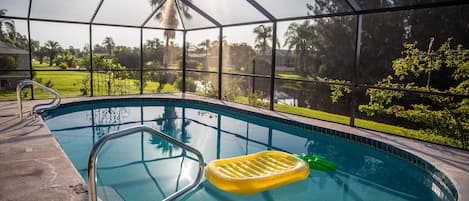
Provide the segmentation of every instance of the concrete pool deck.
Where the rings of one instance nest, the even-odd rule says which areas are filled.
[[[17,116],[17,105],[15,101],[0,101],[0,200],[42,201],[59,200],[87,200],[87,186],[58,144],[45,123],[41,118],[34,118],[28,114],[32,105],[43,102],[48,100],[35,100],[33,101],[24,101],[24,120],[20,122]],[[469,151],[455,149],[410,139],[352,127],[268,110],[194,95],[177,93],[178,94],[169,94],[133,96],[94,97],[72,98],[64,99],[61,103],[67,103],[86,100],[94,100],[116,98],[166,98],[199,100],[217,104],[225,105],[291,120],[297,121],[322,127],[346,132],[384,142],[411,153],[427,161],[448,176],[455,186],[458,192],[459,201],[469,200]]]

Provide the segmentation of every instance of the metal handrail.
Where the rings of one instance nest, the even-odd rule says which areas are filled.
[[[104,144],[111,140],[132,134],[143,131],[145,131],[153,135],[157,135],[163,139],[179,146],[188,151],[193,153],[197,156],[199,163],[198,173],[196,179],[192,183],[170,195],[162,201],[170,201],[174,200],[180,196],[193,188],[198,185],[202,177],[205,164],[202,154],[196,149],[172,137],[150,127],[145,125],[140,125],[111,133],[103,137],[94,145],[89,154],[88,161],[88,174],[89,201],[97,201],[96,182],[96,163],[98,159],[98,155]]]
[[[24,119],[23,118],[23,114],[22,109],[23,107],[22,102],[22,98],[21,93],[23,88],[31,85],[36,86],[44,90],[50,92],[53,96],[54,94],[54,99],[51,101],[47,103],[41,104],[37,104],[32,107],[31,113],[32,115],[36,114],[35,110],[39,107],[51,105],[53,106],[46,108],[42,108],[45,109],[53,109],[59,106],[61,101],[61,97],[57,92],[52,89],[32,80],[26,79],[27,80],[23,80],[18,84],[16,88],[17,96],[17,100],[20,120]]]

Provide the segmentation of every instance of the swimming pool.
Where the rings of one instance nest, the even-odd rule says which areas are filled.
[[[61,146],[83,178],[87,181],[87,157],[92,145],[101,137],[110,132],[142,124],[152,127],[176,138],[200,150],[206,161],[254,153],[265,150],[278,150],[293,153],[319,154],[338,164],[338,170],[329,173],[312,170],[309,177],[303,181],[268,191],[250,195],[240,195],[223,192],[204,180],[197,188],[183,196],[181,200],[317,200],[325,201],[334,200],[366,201],[370,200],[457,200],[457,193],[449,180],[436,170],[426,171],[430,165],[414,156],[379,142],[314,126],[268,117],[264,115],[197,101],[162,99],[157,100],[141,99],[127,99],[125,100],[105,100],[90,102],[78,102],[64,105],[59,108],[43,115],[47,124]],[[194,156],[171,144],[145,133],[140,133],[108,142],[101,152],[97,166],[98,196],[104,200],[160,200],[188,184],[195,178],[198,164]],[[360,144],[352,141],[359,141],[365,144]]]

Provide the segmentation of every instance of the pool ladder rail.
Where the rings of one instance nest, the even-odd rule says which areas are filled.
[[[54,95],[54,99],[50,102],[41,104],[37,104],[33,106],[31,111],[31,115],[34,116],[39,112],[37,111],[36,111],[38,107],[42,107],[40,111],[48,110],[57,108],[60,104],[61,100],[61,96],[55,91],[52,89],[32,80],[27,79],[20,81],[16,88],[17,98],[18,108],[18,112],[20,120],[23,120],[23,113],[22,108],[23,110],[21,91],[22,93],[23,88],[27,86],[35,86],[40,88]],[[51,107],[47,107],[45,106],[50,106]]]
[[[108,141],[129,135],[143,131],[147,132],[153,135],[155,135],[188,151],[193,153],[197,156],[199,164],[198,168],[198,172],[196,177],[194,181],[185,187],[177,191],[163,199],[163,201],[171,201],[176,199],[180,196],[194,188],[199,184],[202,178],[204,170],[205,165],[203,157],[200,151],[172,137],[150,127],[145,125],[141,125],[132,127],[122,130],[117,131],[104,136],[99,140],[96,143],[92,148],[89,154],[88,161],[88,179],[89,183],[88,185],[89,201],[97,201],[96,180],[96,165],[98,158],[99,153],[102,148]]]

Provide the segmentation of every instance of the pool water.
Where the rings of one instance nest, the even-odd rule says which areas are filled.
[[[260,193],[245,195],[234,194],[221,191],[204,179],[198,187],[183,196],[180,200],[225,200],[254,200],[277,201],[283,200],[348,201],[394,201],[413,200],[426,201],[457,200],[427,173],[403,160],[370,147],[290,126],[270,120],[249,116],[219,107],[210,107],[204,104],[172,101],[168,102],[160,101],[137,100],[131,101],[89,102],[85,104],[74,104],[61,107],[45,115],[46,123],[67,155],[81,175],[87,182],[87,158],[92,145],[101,137],[111,132],[138,125],[145,124],[183,141],[201,151],[206,161],[244,155],[265,150],[277,150],[293,153],[304,153],[321,155],[338,164],[338,170],[331,172],[312,171],[306,180]],[[97,163],[97,177],[98,195],[101,199],[110,201],[127,200],[137,201],[160,200],[187,185],[195,178],[198,164],[195,156],[178,147],[142,131],[110,142],[103,147]]]

